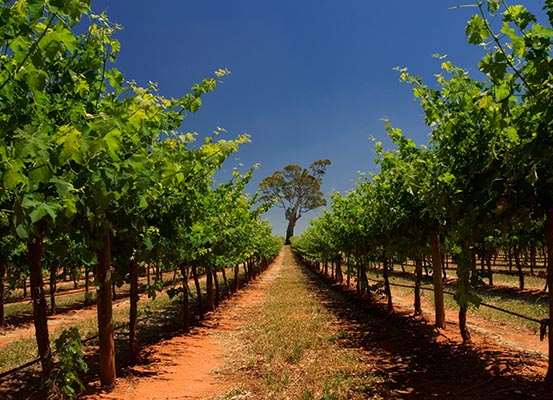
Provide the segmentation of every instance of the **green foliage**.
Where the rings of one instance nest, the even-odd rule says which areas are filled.
[[[311,164],[310,171],[295,164],[291,164],[284,167],[283,170],[276,171],[270,176],[265,178],[259,185],[261,192],[260,200],[267,202],[272,203],[285,209],[287,213],[287,220],[294,216],[321,206],[326,204],[323,194],[320,190],[320,186],[322,182],[321,177],[326,171],[326,167],[331,164],[329,160],[318,160]]]
[[[84,354],[82,350],[82,345],[79,332],[75,326],[68,330],[64,330],[60,336],[55,342],[56,349],[54,355],[57,360],[55,369],[50,379],[45,383],[49,391],[48,400],[68,399],[76,399],[80,390],[84,390],[84,386],[79,375],[88,372],[88,367],[84,359]]]
[[[273,204],[285,210],[285,217],[289,222],[286,239],[287,243],[293,235],[293,231],[296,221],[306,212],[325,205],[326,201],[323,194],[320,189],[322,179],[327,167],[332,162],[326,160],[317,160],[310,165],[310,171],[295,164],[290,164],[284,167],[283,170],[276,171],[270,176],[263,179],[259,185],[261,193],[259,200],[269,204]]]
[[[466,259],[458,264],[457,300],[461,306],[478,305],[480,300],[470,289],[479,280],[466,256],[472,251],[490,251],[490,236],[496,246],[525,246],[528,241],[543,244],[545,212],[553,206],[552,146],[551,137],[553,116],[551,75],[553,35],[552,25],[553,2],[547,1],[543,7],[549,18],[548,25],[522,5],[510,6],[498,0],[475,3],[478,13],[467,22],[466,35],[469,42],[481,46],[486,52],[478,65],[487,78],[481,80],[474,79],[466,71],[440,56],[441,68],[434,84],[426,85],[421,78],[411,75],[406,68],[397,69],[402,80],[412,85],[414,96],[420,101],[428,126],[432,129],[429,145],[419,147],[386,121],[385,129],[396,148],[387,151],[379,141],[374,144],[380,172],[360,181],[355,190],[343,196],[336,194],[332,196],[331,211],[323,213],[293,245],[296,249],[321,262],[339,255],[376,258],[384,250],[388,257],[413,257],[417,252],[428,253],[428,234],[434,227],[438,227],[446,245],[460,249]]]
[[[55,262],[89,266],[97,262],[96,249],[103,247],[103,238],[108,237],[114,242],[111,255],[114,281],[119,286],[128,275],[129,262],[163,262],[173,269],[181,261],[219,266],[239,263],[250,257],[270,257],[278,251],[267,224],[258,220],[263,208],[255,209],[253,200],[244,194],[245,185],[251,177],[252,170],[243,175],[236,173],[228,184],[217,186],[213,176],[228,158],[250,139],[246,134],[230,139],[217,137],[225,132],[220,128],[192,147],[197,135],[178,131],[187,115],[200,109],[203,96],[213,91],[230,70],[219,69],[178,98],[166,98],[159,93],[155,82],[143,88],[128,80],[116,67],[116,57],[121,47],[113,35],[121,28],[102,15],[91,12],[89,0],[17,0],[0,4],[0,175],[2,216],[8,221],[2,227],[2,241],[8,236],[15,242],[44,240],[47,256]],[[17,262],[16,279],[26,274],[22,262]],[[152,296],[163,287],[157,282],[148,290]],[[69,250],[62,253],[61,242]]]

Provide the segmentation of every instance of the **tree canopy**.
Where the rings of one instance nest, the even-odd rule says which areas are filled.
[[[259,186],[261,193],[261,200],[275,205],[285,210],[285,217],[288,222],[286,237],[286,244],[290,244],[290,239],[293,235],[296,223],[301,217],[303,213],[325,205],[326,201],[323,194],[320,189],[322,181],[322,176],[326,172],[326,168],[331,162],[327,159],[322,159],[314,162],[310,165],[309,170],[296,164],[290,164],[286,166],[281,170],[275,171],[272,175],[267,177],[261,182]]]

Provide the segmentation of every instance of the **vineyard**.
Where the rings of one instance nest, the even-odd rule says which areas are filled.
[[[1,190],[0,325],[34,322],[36,345],[24,340],[9,343],[0,369],[8,375],[18,361],[26,366],[38,355],[44,390],[48,388],[51,397],[73,397],[80,384],[79,374],[86,371],[80,340],[94,341],[98,356],[98,372],[103,386],[113,387],[117,374],[116,325],[122,325],[121,315],[116,315],[113,302],[118,288],[124,286],[129,302],[125,327],[128,336],[127,363],[138,363],[140,355],[138,320],[140,292],[152,298],[164,288],[163,273],[171,273],[176,279],[165,293],[181,302],[181,326],[185,332],[195,319],[214,309],[224,292],[229,294],[239,288],[241,280],[251,281],[278,251],[281,241],[271,235],[269,223],[259,220],[266,207],[255,207],[255,200],[244,192],[254,169],[242,173],[234,169],[227,182],[216,183],[214,175],[248,137],[220,139],[221,129],[195,143],[196,135],[178,132],[186,115],[199,110],[202,96],[210,92],[229,71],[221,70],[192,87],[192,91],[172,100],[159,95],[155,84],[143,88],[126,80],[114,65],[120,46],[113,36],[119,27],[102,15],[91,14],[88,1],[18,1],[1,4],[0,44],[2,48],[0,75]],[[51,342],[47,316],[92,304],[96,305],[97,320],[95,333],[82,338],[75,328],[62,332],[56,331],[55,351]],[[57,283],[69,277],[76,288],[83,281],[83,292],[61,297],[57,291]],[[33,311],[7,303],[11,297],[30,295]],[[47,299],[43,275],[49,276],[49,303]],[[194,291],[198,303],[190,303]],[[233,278],[227,279],[227,267]]]
[[[494,285],[499,257],[503,268],[518,275],[520,291],[525,288],[525,276],[538,274],[538,258],[544,281],[540,284],[542,292],[548,291],[547,302],[529,302],[520,317],[536,323],[541,336],[549,339],[549,355],[553,354],[553,298],[551,289],[553,285],[553,212],[551,166],[551,121],[550,90],[553,3],[545,2],[546,22],[541,21],[521,5],[510,6],[500,1],[488,1],[475,4],[478,11],[466,25],[468,42],[483,47],[486,51],[478,66],[487,79],[477,80],[442,56],[442,72],[436,74],[436,84],[428,85],[404,68],[397,68],[401,80],[412,85],[415,97],[420,100],[426,122],[432,129],[429,144],[419,146],[387,121],[385,127],[394,147],[388,151],[380,141],[374,144],[380,171],[358,181],[357,187],[344,195],[334,193],[331,206],[293,245],[307,262],[329,274],[339,283],[355,278],[357,291],[372,303],[375,289],[385,295],[389,312],[394,309],[391,278],[394,263],[404,264],[409,258],[414,265],[414,314],[421,315],[421,287],[423,272],[429,259],[431,264],[435,327],[445,328],[444,287],[446,263],[442,253],[452,254],[455,272],[454,286],[449,290],[458,305],[458,325],[464,344],[472,341],[467,322],[469,308],[489,306],[483,299],[481,287]],[[376,264],[382,280],[376,283],[368,278]],[[553,386],[553,369],[550,365],[544,381],[549,388]],[[514,313],[504,301],[502,311]]]
[[[427,84],[404,68],[396,68],[401,81],[412,86],[431,131],[429,142],[420,146],[386,120],[390,149],[378,140],[374,144],[378,172],[360,176],[355,188],[344,194],[332,193],[330,204],[299,237],[293,236],[295,222],[306,212],[326,204],[320,186],[330,160],[316,160],[307,171],[294,163],[266,178],[255,196],[246,192],[256,168],[228,167],[231,158],[251,139],[246,134],[230,138],[222,127],[207,135],[181,132],[188,116],[200,110],[203,101],[231,71],[221,68],[175,99],[162,96],[154,82],[142,87],[126,78],[116,65],[121,45],[114,36],[121,27],[91,10],[91,0],[18,0],[0,3],[0,380],[0,398],[74,399],[96,382],[104,394],[115,388],[118,376],[127,376],[151,358],[150,348],[176,336],[185,342],[218,318],[217,307],[256,293],[262,300],[235,322],[238,352],[223,375],[246,386],[217,388],[228,392],[225,398],[420,398],[426,396],[484,397],[486,384],[495,391],[488,398],[544,398],[553,388],[553,111],[553,59],[553,1],[545,0],[542,16],[499,0],[478,1],[466,28],[467,41],[484,49],[477,80],[442,56],[436,82]],[[282,207],[289,222],[286,238],[275,237],[263,215],[274,204]],[[481,342],[484,330],[505,340],[504,346]],[[449,377],[436,369],[438,364],[458,375]],[[213,342],[204,358],[216,357]],[[403,343],[398,331],[405,328],[409,338]],[[456,387],[446,388],[446,383],[457,379]]]

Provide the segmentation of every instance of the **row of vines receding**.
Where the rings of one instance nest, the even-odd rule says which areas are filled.
[[[121,27],[111,23],[104,14],[93,14],[89,1],[19,0],[0,3],[0,325],[4,324],[4,296],[23,282],[30,287],[37,346],[44,381],[55,382],[57,374],[48,331],[47,313],[55,311],[55,303],[48,310],[43,276],[47,274],[54,294],[59,270],[77,281],[82,276],[95,287],[98,313],[99,362],[101,383],[108,388],[115,383],[116,373],[112,303],[112,287],[128,282],[130,286],[129,338],[131,359],[138,360],[137,325],[137,303],[139,299],[139,275],[153,264],[180,275],[183,283],[171,293],[182,297],[186,330],[190,321],[188,277],[193,277],[201,299],[197,276],[204,273],[207,283],[207,304],[200,304],[200,314],[214,307],[213,286],[226,267],[240,268],[244,264],[250,279],[278,252],[282,242],[272,236],[270,226],[259,218],[266,207],[255,207],[255,200],[244,192],[252,172],[241,173],[236,170],[225,184],[217,184],[213,177],[227,158],[250,139],[245,135],[228,140],[220,139],[220,129],[197,144],[196,135],[181,133],[179,129],[187,114],[196,112],[202,104],[202,96],[212,91],[228,71],[220,69],[177,99],[160,96],[154,83],[145,88],[128,81],[116,67],[116,58],[120,45],[113,35]],[[152,297],[162,286],[153,277],[146,288]],[[59,347],[64,348],[75,342],[74,331]],[[60,361],[61,367],[70,370],[74,366]]]
[[[425,84],[421,78],[412,75],[405,69],[397,69],[402,81],[412,85],[415,97],[420,100],[426,122],[431,129],[429,143],[419,146],[387,121],[385,128],[394,146],[386,150],[381,142],[376,143],[378,173],[360,179],[355,189],[343,195],[333,194],[331,207],[314,221],[305,233],[293,241],[294,249],[311,262],[332,265],[334,278],[339,282],[344,280],[342,264],[346,260],[348,272],[357,278],[358,290],[371,295],[367,272],[372,263],[379,263],[389,306],[392,309],[389,275],[395,261],[413,260],[416,276],[415,293],[418,297],[424,260],[430,260],[433,277],[435,325],[445,328],[444,298],[442,269],[444,253],[452,254],[456,268],[455,298],[459,307],[459,324],[463,340],[471,341],[466,323],[469,305],[479,305],[481,300],[475,288],[482,280],[482,270],[476,266],[478,257],[487,265],[486,276],[492,285],[493,273],[490,260],[499,255],[520,267],[520,255],[529,251],[535,267],[537,249],[544,248],[541,265],[545,268],[546,286],[549,290],[549,318],[542,321],[542,330],[548,329],[550,365],[544,382],[553,388],[553,290],[553,61],[551,57],[553,38],[553,1],[545,0],[542,15],[533,14],[522,5],[511,6],[500,0],[478,1],[474,6],[477,13],[466,24],[467,41],[483,48],[485,53],[478,65],[481,74],[479,79],[471,77],[467,71],[442,58],[441,71],[432,85]],[[415,300],[415,311],[420,313],[420,298]],[[525,273],[518,268],[522,288]]]

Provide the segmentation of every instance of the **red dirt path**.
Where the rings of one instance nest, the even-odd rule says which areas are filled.
[[[270,284],[278,275],[282,259],[280,255],[271,266],[261,277],[225,303],[215,312],[209,314],[202,326],[193,329],[190,334],[177,336],[144,349],[150,363],[133,368],[126,377],[118,379],[116,387],[112,392],[101,391],[98,382],[92,382],[84,398],[90,400],[132,400],[205,399],[223,395],[235,384],[228,375],[221,376],[217,371],[224,365],[226,355],[231,353],[228,340],[224,339],[225,334],[237,332],[252,320],[257,308],[262,304]],[[470,346],[484,356],[485,369],[493,376],[522,376],[532,380],[540,380],[545,375],[547,342],[540,342],[536,334],[520,326],[498,324],[472,315],[468,320],[474,344]],[[389,355],[407,351],[405,347],[408,343],[401,341],[391,344],[391,340],[383,338],[383,345],[389,348],[384,353],[372,344],[374,351],[370,352],[376,361],[377,369],[393,379],[399,380],[408,372],[409,362]],[[434,342],[458,347],[461,341],[458,331],[456,311],[447,311],[448,328],[440,331]],[[405,315],[411,313],[412,296],[394,296],[395,313]],[[69,315],[55,317],[63,324],[63,319],[79,318],[88,313],[95,313],[95,309],[77,311]],[[423,299],[423,306],[429,321],[433,318],[431,304]],[[430,394],[433,386],[442,384],[426,378],[420,385],[427,385]],[[402,398],[409,398],[411,387],[394,392]],[[458,357],[463,357],[464,351],[461,347]],[[462,371],[449,371],[453,375]],[[535,353],[521,352],[527,350]]]
[[[223,394],[231,387],[232,382],[227,382],[217,377],[217,369],[224,366],[225,342],[217,336],[223,333],[234,332],[251,320],[257,308],[266,296],[268,287],[278,274],[283,256],[279,255],[263,275],[221,306],[217,311],[208,314],[203,326],[195,328],[187,335],[182,335],[156,344],[149,350],[152,363],[134,368],[129,377],[117,380],[116,388],[110,393],[100,391],[98,382],[92,383],[92,391],[97,392],[83,397],[89,400],[133,400],[204,399]]]

